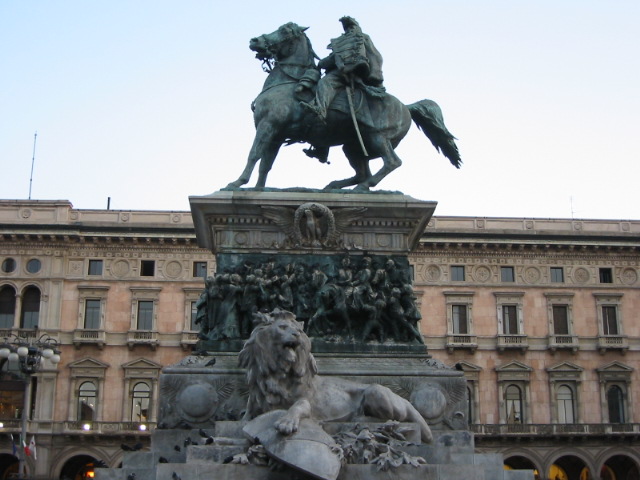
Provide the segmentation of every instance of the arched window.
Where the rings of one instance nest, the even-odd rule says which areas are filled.
[[[522,391],[517,385],[509,385],[505,391],[505,401],[507,424],[518,424],[523,423],[522,412]]]
[[[575,423],[574,404],[574,398],[573,391],[568,385],[561,385],[557,391],[557,393],[558,423],[569,424]]]
[[[609,417],[609,423],[625,423],[625,414],[624,397],[622,389],[616,385],[612,385],[607,391],[607,397]]]
[[[149,385],[145,382],[139,382],[134,385],[132,392],[131,421],[136,422],[147,422],[149,417],[150,394],[151,390]]]
[[[97,409],[97,389],[95,384],[91,381],[86,381],[81,384],[78,391],[78,421],[91,421],[95,419],[95,413]]]
[[[13,287],[6,285],[0,288],[0,328],[9,329],[14,327],[16,300],[16,292]]]
[[[34,286],[30,286],[25,289],[22,298],[22,310],[20,320],[20,328],[27,329],[32,329],[38,326],[40,306],[40,296],[41,298],[40,290]]]

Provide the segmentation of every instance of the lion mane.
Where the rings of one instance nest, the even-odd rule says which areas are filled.
[[[311,353],[311,343],[303,328],[303,324],[295,320],[295,316],[291,312],[276,310],[268,315],[258,314],[260,323],[253,330],[239,355],[239,366],[247,369],[247,381],[249,389],[249,398],[245,418],[250,419],[267,412],[277,409],[287,409],[300,399],[307,396],[314,388],[313,379],[317,373],[316,361]]]

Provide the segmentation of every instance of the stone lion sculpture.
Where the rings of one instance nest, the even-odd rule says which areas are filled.
[[[264,413],[279,409],[287,411],[275,424],[275,428],[284,435],[289,435],[297,431],[301,420],[307,418],[323,421],[350,421],[359,416],[365,415],[388,421],[414,422],[419,426],[423,443],[430,443],[433,437],[427,422],[409,401],[397,395],[387,388],[377,384],[362,384],[334,377],[318,376],[316,362],[311,352],[311,343],[304,331],[302,323],[296,321],[293,313],[276,309],[270,314],[260,314],[261,322],[254,329],[239,355],[239,365],[247,370],[246,374],[249,388],[249,397],[244,420],[248,421]]]

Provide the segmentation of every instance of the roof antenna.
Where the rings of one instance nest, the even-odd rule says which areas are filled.
[[[33,150],[32,159],[31,172],[29,186],[29,194],[28,199],[31,200],[32,182],[33,178],[33,174],[35,159],[35,155],[37,136],[37,130],[34,135]]]

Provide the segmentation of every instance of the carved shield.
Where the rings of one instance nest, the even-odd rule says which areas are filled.
[[[275,410],[259,416],[247,423],[243,429],[244,433],[252,440],[258,439],[265,449],[268,455],[281,462],[318,480],[335,480],[339,475],[341,463],[339,458],[334,449],[339,448],[332,439],[322,428],[318,423],[310,419],[305,419],[300,422],[299,430],[291,435],[282,435],[274,427],[275,422],[285,414],[285,410]]]

